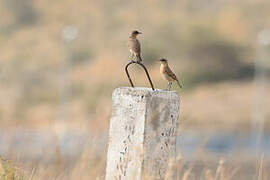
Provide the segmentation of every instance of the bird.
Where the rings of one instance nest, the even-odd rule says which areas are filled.
[[[138,62],[142,62],[141,55],[141,48],[139,40],[137,38],[138,35],[143,33],[136,30],[135,30],[133,31],[132,31],[129,37],[128,42],[128,47],[130,51],[132,58],[135,56],[136,57],[136,61]]]
[[[160,71],[160,72],[163,76],[168,82],[168,85],[167,90],[170,90],[171,86],[173,81],[176,81],[179,87],[182,88],[183,86],[178,80],[175,74],[173,73],[168,64],[168,60],[167,60],[163,58],[159,60],[161,62]]]

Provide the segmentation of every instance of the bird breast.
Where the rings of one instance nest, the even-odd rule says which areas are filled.
[[[161,64],[160,68],[160,72],[163,76],[164,79],[168,81],[173,81],[174,80],[166,71],[166,70],[168,67],[163,64]]]
[[[163,74],[164,74],[165,70],[164,71],[164,66],[165,65],[161,64],[160,69],[160,73]]]
[[[132,51],[138,54],[140,54],[140,45],[139,41],[135,38],[129,38],[128,42],[128,46],[130,49]]]

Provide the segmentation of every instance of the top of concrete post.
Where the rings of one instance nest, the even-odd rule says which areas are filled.
[[[120,88],[115,89],[113,93],[113,96],[125,95],[135,96],[139,96],[147,98],[148,97],[153,97],[168,98],[168,96],[173,99],[178,99],[179,97],[177,92],[175,91],[171,91],[159,89],[152,90],[151,88],[139,87],[134,87],[136,88],[130,87],[118,87]]]

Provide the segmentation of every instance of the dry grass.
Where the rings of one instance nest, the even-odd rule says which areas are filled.
[[[26,179],[23,175],[22,171],[17,167],[10,162],[5,160],[0,157],[0,179],[3,180],[26,180]]]
[[[185,161],[184,159],[180,158],[173,163],[168,163],[168,170],[164,179],[165,180],[169,180],[171,177],[176,176],[178,180],[194,180],[198,179],[205,180],[249,180],[267,180],[269,176],[269,164],[265,164],[267,162],[262,155],[257,161],[243,162],[245,161],[234,162],[231,160],[227,161],[226,159],[222,158],[216,161]],[[21,165],[16,167],[9,162],[1,160],[0,177],[1,180],[28,180],[37,179],[41,180],[52,179],[68,179],[73,180],[79,179],[83,180],[92,179],[105,179],[105,160],[104,156],[97,156],[96,152],[85,151],[77,161],[67,165],[60,161],[53,162],[48,166],[36,163],[34,167],[28,167],[20,163]],[[143,179],[151,180],[156,178],[150,177],[145,174]]]

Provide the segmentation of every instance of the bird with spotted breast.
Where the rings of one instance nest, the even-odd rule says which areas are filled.
[[[159,60],[161,63],[160,69],[160,73],[163,75],[164,79],[166,79],[168,81],[168,85],[167,90],[170,90],[172,83],[176,81],[179,87],[181,88],[183,87],[181,83],[178,80],[175,74],[173,73],[168,64],[168,60],[167,60],[163,58]]]
[[[143,33],[136,30],[134,31],[132,31],[130,37],[129,35],[128,43],[128,47],[130,51],[132,58],[135,56],[136,57],[136,61],[138,62],[142,62],[141,55],[141,46],[139,40],[137,38],[138,35]]]

